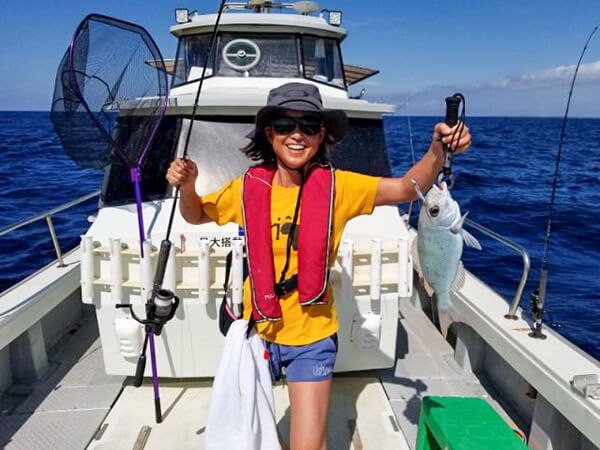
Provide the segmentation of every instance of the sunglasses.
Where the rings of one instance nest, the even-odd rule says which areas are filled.
[[[297,126],[301,132],[308,136],[313,136],[319,134],[324,123],[319,118],[310,116],[306,117],[298,117],[298,118],[286,116],[273,119],[271,123],[271,126],[275,133],[282,135],[289,134],[295,131]]]

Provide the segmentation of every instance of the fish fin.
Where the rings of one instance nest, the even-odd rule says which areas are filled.
[[[458,269],[455,278],[451,287],[451,291],[455,292],[460,290],[464,285],[465,284],[466,272],[463,264],[462,261],[459,261]]]
[[[464,241],[467,246],[478,250],[482,250],[481,244],[479,242],[472,234],[467,231],[463,229],[462,228],[461,233]]]
[[[450,310],[451,306],[451,302],[449,293],[444,293],[446,294],[438,295],[436,293],[437,301],[437,306],[439,311],[443,311],[445,312]]]
[[[451,233],[457,234],[461,232],[462,230],[464,221],[469,213],[469,211],[467,211],[450,229]]]

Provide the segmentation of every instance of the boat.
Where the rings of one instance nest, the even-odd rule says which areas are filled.
[[[143,216],[148,239],[140,256],[135,200],[123,166],[107,166],[101,190],[0,230],[0,237],[38,220],[47,220],[57,259],[0,294],[0,446],[8,448],[202,448],[211,386],[224,342],[217,325],[218,308],[225,290],[236,312],[242,303],[243,230],[234,225],[189,225],[176,212],[164,287],[176,293],[182,303],[155,342],[163,415],[162,423],[155,423],[150,365],[146,367],[144,384],[136,388],[132,380],[144,339],[143,327],[132,318],[131,311],[143,316],[160,242],[165,236],[174,193],[162,176],[143,177]],[[530,262],[525,248],[471,220],[467,224],[521,254],[524,268],[513,299],[505,299],[469,271],[463,287],[452,295],[453,315],[437,309],[424,288],[411,249],[417,235],[403,210],[387,205],[348,223],[330,277],[338,307],[340,352],[336,363],[328,427],[329,449],[416,449],[422,400],[431,396],[480,398],[533,449],[591,449],[600,448],[600,363],[549,328],[543,329],[544,339],[530,338],[533,322],[520,307]],[[349,135],[330,152],[335,167],[378,176],[391,176],[382,117],[395,112],[394,106],[349,96],[350,85],[377,74],[377,70],[343,63],[341,45],[348,33],[341,25],[341,11],[322,10],[313,2],[278,3],[262,0],[227,2],[219,27],[217,47],[204,77],[188,153],[200,168],[196,189],[200,195],[212,192],[242,172],[251,163],[240,151],[269,90],[291,80],[318,85],[326,108],[345,110],[349,118]],[[178,22],[169,29],[179,42],[176,56],[165,67],[172,76],[168,108],[145,172],[162,175],[171,159],[182,153],[208,45],[218,15],[178,11]],[[51,216],[98,197],[99,208],[79,246],[62,254]],[[289,430],[289,406],[285,382],[274,384],[278,428],[285,440]],[[232,252],[231,284],[224,289],[226,258]]]

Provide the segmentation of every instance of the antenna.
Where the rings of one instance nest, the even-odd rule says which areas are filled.
[[[292,4],[292,8],[294,9],[303,15],[308,15],[315,12],[319,12],[319,6],[316,2],[310,1],[298,1]]]

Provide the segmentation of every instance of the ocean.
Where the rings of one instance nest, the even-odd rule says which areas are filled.
[[[537,118],[475,117],[466,119],[474,137],[472,149],[452,160],[456,181],[452,194],[470,218],[525,247],[531,256],[532,271],[521,303],[524,308],[529,310],[529,294],[538,284],[551,189],[562,120],[557,118]],[[600,360],[600,119],[569,119],[560,170],[560,180],[557,191],[550,248],[548,294],[545,323]],[[0,228],[85,195],[102,187],[103,171],[79,168],[65,155],[50,123],[48,112],[0,112]],[[44,220],[0,238],[0,292],[53,260],[53,249]],[[515,252],[473,230],[483,247],[481,252],[466,248],[463,257],[465,266],[510,301],[518,285],[522,268],[521,257]],[[409,118],[397,116],[385,118],[386,139],[394,175],[400,176],[411,166],[410,140],[411,136],[417,160],[429,146],[433,125],[442,118],[418,117]],[[73,248],[89,225],[87,218],[97,210],[97,200],[93,200],[52,217],[63,251]]]

